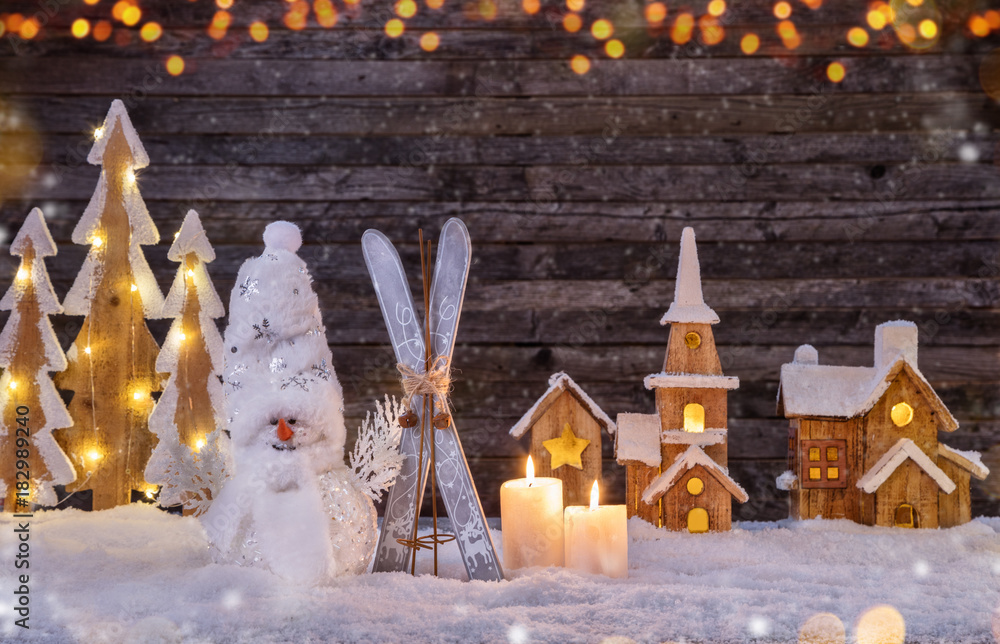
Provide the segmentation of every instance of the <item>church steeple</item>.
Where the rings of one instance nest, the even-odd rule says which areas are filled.
[[[682,232],[677,276],[675,284],[675,297],[668,310],[661,319],[661,325],[672,323],[684,323],[715,324],[719,322],[718,315],[704,301],[701,282],[700,269],[694,231],[692,227],[685,227]]]

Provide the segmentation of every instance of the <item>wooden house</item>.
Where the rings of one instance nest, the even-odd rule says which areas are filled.
[[[657,414],[621,413],[618,417],[618,432],[616,436],[616,458],[627,470],[627,513],[671,530],[695,532],[730,530],[732,498],[742,503],[748,500],[746,492],[729,476],[727,464],[728,433],[727,416],[727,392],[738,387],[738,379],[723,374],[711,326],[719,322],[717,314],[704,303],[694,231],[686,227],[682,234],[674,301],[660,322],[670,328],[663,371],[646,377],[644,386],[655,391]]]
[[[511,429],[509,434],[518,440],[530,431],[530,452],[535,468],[536,476],[557,478],[563,481],[564,505],[589,505],[592,484],[602,476],[602,429],[612,436],[616,433],[616,423],[566,374],[561,372],[550,376],[548,389]]]
[[[818,352],[809,344],[798,347],[792,363],[782,365],[777,410],[790,419],[788,439],[788,471],[778,478],[778,488],[790,491],[790,515],[794,518],[845,518],[867,525],[934,528],[955,526],[970,520],[970,477],[984,478],[989,474],[977,453],[957,451],[937,441],[939,432],[954,432],[959,425],[917,367],[918,329],[912,322],[898,321],[881,324],[875,330],[874,367],[819,365]]]

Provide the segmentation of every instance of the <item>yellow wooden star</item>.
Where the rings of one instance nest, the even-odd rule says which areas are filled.
[[[565,423],[561,437],[543,441],[544,448],[551,454],[551,469],[555,470],[564,465],[568,465],[577,469],[583,470],[582,454],[591,441],[576,437],[571,428],[569,423]]]

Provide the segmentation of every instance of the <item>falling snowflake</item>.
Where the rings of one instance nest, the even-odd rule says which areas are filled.
[[[244,299],[244,301],[249,302],[251,301],[251,296],[259,293],[257,286],[260,280],[252,279],[248,276],[240,286],[240,297]]]

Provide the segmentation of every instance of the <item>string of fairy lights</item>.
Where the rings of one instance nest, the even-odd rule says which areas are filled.
[[[668,39],[678,46],[694,42],[705,47],[720,46],[727,38],[732,12],[726,0],[709,0],[699,13],[687,5],[654,1],[645,3],[641,16],[626,15],[589,17],[584,14],[587,0],[566,0],[556,5],[538,0],[522,0],[509,6],[494,0],[447,0],[453,6],[461,6],[461,14],[469,21],[494,21],[504,12],[516,11],[545,22],[546,26],[559,25],[567,34],[594,39],[583,43],[591,53],[572,54],[567,64],[576,74],[587,74],[596,58],[620,59],[628,54],[627,38],[615,37],[616,21],[628,23],[633,30],[636,17],[651,37]],[[845,43],[856,48],[884,48],[898,44],[915,51],[935,47],[946,29],[971,39],[985,38],[1000,30],[1000,10],[966,11],[966,15],[955,15],[955,7],[941,8],[935,0],[872,0],[866,6],[859,5],[856,25],[844,27],[835,44]],[[69,33],[75,38],[103,42],[111,40],[119,46],[127,46],[136,40],[153,43],[165,34],[161,23],[147,19],[139,0],[84,0],[85,5],[111,7],[103,18],[78,17],[69,25]],[[823,10],[825,0],[777,0],[771,7],[775,22],[773,31],[740,29],[737,33],[740,53],[747,56],[759,55],[764,42],[774,41],[790,53],[800,48],[806,39],[796,25],[797,13]],[[284,8],[280,23],[290,31],[301,31],[313,25],[328,29],[344,23],[361,24],[366,17],[359,0],[287,0],[273,0]],[[258,44],[269,40],[272,28],[265,20],[255,19],[240,30],[233,29],[233,13],[237,0],[214,0],[215,11],[204,32],[215,41],[229,40],[237,43],[245,37]],[[397,39],[407,34],[407,21],[423,13],[441,12],[446,6],[446,0],[398,0],[391,5],[391,12],[370,10],[371,17],[388,38]],[[48,28],[46,14],[0,13],[0,34],[15,34],[26,41],[42,37],[48,29],[59,34],[60,28]],[[436,31],[425,30],[416,38],[422,50],[429,53],[439,49],[443,36]],[[185,59],[178,54],[167,54],[162,61],[169,75],[181,75],[186,69]],[[827,79],[837,84],[846,77],[849,65],[841,59],[827,65]],[[600,3],[607,11],[616,11],[615,3]],[[255,3],[251,9],[259,11],[261,4]],[[598,44],[599,54],[591,52]]]

